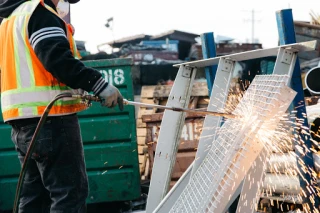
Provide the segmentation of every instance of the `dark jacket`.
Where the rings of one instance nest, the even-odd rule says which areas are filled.
[[[41,63],[44,65],[45,69],[53,75],[59,81],[74,89],[82,89],[89,92],[93,91],[97,96],[107,85],[107,84],[99,71],[85,66],[81,61],[74,58],[70,49],[70,45],[66,37],[67,32],[66,31],[65,24],[61,19],[41,5],[39,5],[34,12],[29,21],[28,28],[29,41]],[[28,0],[8,0],[1,4],[0,5],[0,17],[6,18],[21,4]],[[45,0],[45,3],[54,9],[56,9],[51,0]],[[52,36],[44,36],[49,34]]]

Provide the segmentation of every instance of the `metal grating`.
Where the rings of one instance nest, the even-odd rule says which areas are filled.
[[[209,152],[199,168],[191,178],[188,184],[169,212],[187,213],[202,212],[214,212],[222,199],[229,199],[231,188],[233,188],[235,178],[244,178],[246,171],[249,167],[244,168],[244,159],[252,163],[263,147],[263,143],[259,142],[256,137],[262,126],[270,130],[275,129],[281,117],[291,102],[294,96],[294,92],[286,86],[289,80],[289,75],[262,75],[256,76],[233,113],[242,117],[241,118],[227,120],[219,130],[216,138],[207,150]],[[270,134],[265,137],[271,137]]]

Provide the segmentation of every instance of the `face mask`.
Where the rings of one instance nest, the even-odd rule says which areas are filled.
[[[63,0],[59,0],[59,2],[57,6],[57,11],[60,17],[63,18],[68,15],[70,6],[68,1]]]

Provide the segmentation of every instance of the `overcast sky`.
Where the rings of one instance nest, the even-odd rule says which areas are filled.
[[[275,12],[282,9],[292,8],[294,20],[310,21],[310,17],[309,12],[312,10],[320,15],[320,0],[271,0],[267,1],[255,0],[220,0],[198,0],[194,1],[188,0],[163,0],[159,1],[145,0],[82,0],[71,8],[71,22],[74,26],[76,30],[75,39],[86,41],[86,48],[92,52],[97,52],[97,45],[117,39],[138,34],[146,34],[155,35],[173,29],[199,34],[206,32],[214,32],[215,35],[221,35],[231,37],[241,42],[251,41],[252,33],[252,10],[255,11],[254,37],[262,43],[264,48],[276,46],[278,38]],[[109,17],[114,17],[114,28],[113,32],[104,26]]]

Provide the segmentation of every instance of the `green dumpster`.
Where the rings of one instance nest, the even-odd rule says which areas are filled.
[[[136,137],[135,111],[133,106],[126,106],[122,113],[118,108],[110,109],[101,107],[99,103],[94,103],[89,109],[78,114],[80,122],[85,154],[86,163],[89,180],[89,195],[86,203],[96,203],[117,201],[132,200],[140,197],[140,179]],[[8,210],[12,209],[18,176],[20,171],[20,167],[16,152],[10,137],[11,127],[4,123],[0,116],[0,135],[1,139],[0,144],[0,210]],[[95,68],[99,70],[107,80],[117,87],[126,99],[133,100],[134,95],[131,74],[132,59],[113,59],[111,60],[101,60],[84,62],[87,66]]]

